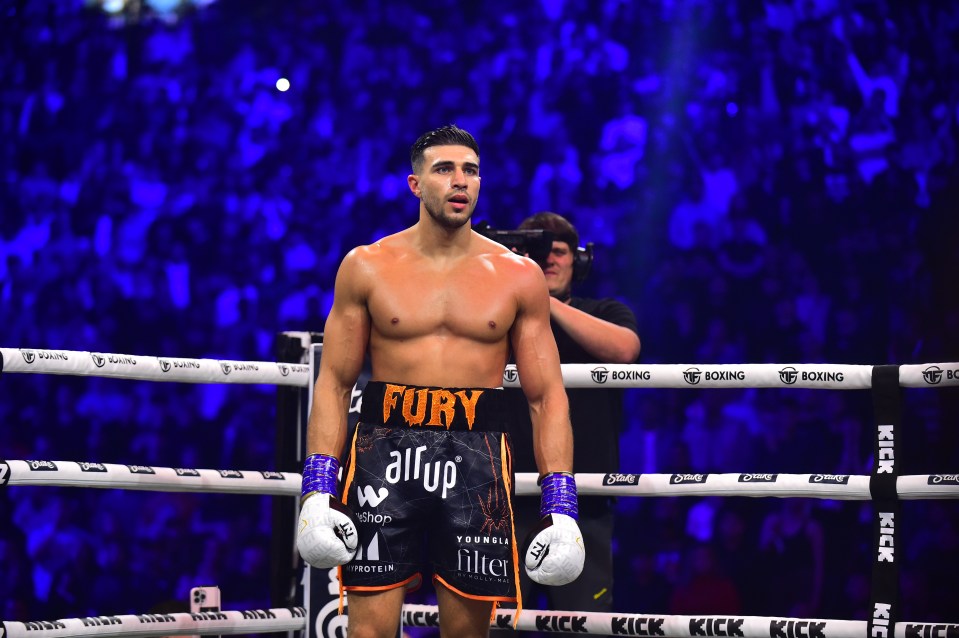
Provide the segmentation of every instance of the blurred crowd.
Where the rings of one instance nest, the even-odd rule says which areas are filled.
[[[340,5],[222,0],[167,21],[109,19],[91,3],[30,0],[0,10],[0,346],[272,361],[278,331],[322,329],[337,265],[346,251],[411,224],[417,207],[406,187],[409,145],[424,130],[452,121],[474,133],[481,145],[484,185],[475,220],[510,229],[534,211],[552,210],[570,218],[597,253],[592,275],[578,293],[622,298],[639,316],[644,363],[918,363],[959,360],[959,304],[956,299],[959,181],[959,4],[929,0],[604,0],[462,3],[371,0]],[[0,489],[0,617],[20,620],[141,612],[166,599],[185,600],[190,586],[221,582],[225,607],[268,606],[269,505],[267,499],[20,487]],[[646,613],[736,613],[865,619],[869,602],[870,528],[867,503],[668,498],[620,500],[616,609]],[[0,377],[0,457],[272,470],[275,397],[271,388],[173,385],[9,374]],[[624,472],[812,472],[869,474],[871,406],[868,394],[815,391],[631,391],[622,448]],[[952,502],[909,503],[903,580],[904,618],[957,621],[948,583],[959,560],[959,516]],[[948,390],[915,390],[905,394],[907,473],[955,472],[957,396]],[[792,575],[788,586],[769,588],[784,572]]]

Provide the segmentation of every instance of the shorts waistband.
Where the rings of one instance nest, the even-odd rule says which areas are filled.
[[[360,418],[363,423],[376,424],[399,428],[441,428],[449,430],[502,432],[507,430],[508,407],[503,390],[498,388],[453,388],[427,387],[376,381],[371,381],[364,387]]]

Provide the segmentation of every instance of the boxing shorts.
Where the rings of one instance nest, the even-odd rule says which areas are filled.
[[[464,597],[501,602],[515,602],[519,562],[513,528],[511,452],[506,427],[508,409],[502,389],[478,388],[434,388],[370,381],[364,390],[359,423],[353,436],[344,471],[343,502],[350,506],[359,522],[359,546],[355,558],[340,569],[341,584],[346,591],[371,591],[420,586],[423,566],[431,563],[434,580]]]

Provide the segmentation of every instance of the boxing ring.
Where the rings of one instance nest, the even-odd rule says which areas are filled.
[[[563,378],[567,388],[794,388],[830,390],[869,390],[873,398],[873,462],[871,475],[706,473],[660,474],[576,474],[580,495],[637,496],[802,497],[873,502],[871,598],[868,621],[748,616],[674,616],[523,609],[517,620],[513,609],[499,609],[490,623],[495,627],[538,631],[603,635],[769,638],[959,638],[959,624],[915,622],[899,618],[898,577],[902,554],[900,500],[959,498],[959,467],[956,474],[903,475],[899,471],[902,438],[908,438],[901,419],[901,388],[959,387],[959,362],[893,366],[782,364],[707,365],[609,365],[563,364]],[[223,635],[304,632],[304,636],[345,636],[345,617],[336,615],[334,570],[304,569],[300,581],[303,606],[263,609],[162,614],[113,615],[53,620],[0,620],[0,638],[88,636],[93,635],[156,636],[178,633]],[[173,358],[73,351],[0,347],[0,373],[30,373],[186,383],[264,384],[310,392],[322,346],[304,341],[300,363]],[[41,459],[0,459],[0,489],[23,485],[184,492],[226,493],[283,497],[289,513],[289,543],[283,547],[290,556],[295,554],[292,532],[302,476],[294,472],[141,466]],[[403,607],[402,622],[408,627],[439,627],[437,607],[407,604]],[[308,398],[298,397],[300,415],[279,414],[293,423],[298,441],[289,448],[302,462]],[[535,474],[516,474],[516,495],[539,495]],[[517,370],[511,366],[504,371],[504,386],[518,387]]]

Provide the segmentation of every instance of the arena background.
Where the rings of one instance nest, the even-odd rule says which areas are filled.
[[[0,2],[0,345],[201,358],[275,360],[274,340],[280,330],[322,331],[337,264],[347,250],[408,226],[417,213],[407,189],[408,147],[420,132],[452,121],[474,132],[481,146],[483,189],[474,220],[509,229],[530,213],[549,209],[570,217],[597,250],[592,276],[579,293],[618,297],[637,311],[643,344],[641,363],[923,363],[959,360],[957,126],[959,122],[959,2],[834,0],[437,2],[73,2]],[[0,490],[0,618],[22,620],[143,612],[170,600],[185,602],[191,585],[220,584],[225,608],[269,607],[270,505],[268,498],[20,487]],[[619,501],[616,610],[643,613],[736,613],[864,619],[868,603],[869,562],[868,503],[816,500],[663,498]],[[210,468],[274,469],[275,388],[171,384],[10,374],[0,376],[0,457]],[[868,392],[630,390],[622,470],[869,473]],[[904,619],[956,622],[959,512],[954,501],[905,502],[907,555],[901,582]],[[955,472],[959,447],[959,401],[954,390],[906,390],[903,421],[910,429],[902,473]],[[776,549],[775,525],[785,516],[823,534],[824,573],[811,568],[807,541]],[[768,588],[784,574],[793,587]]]

